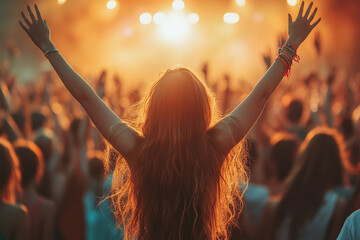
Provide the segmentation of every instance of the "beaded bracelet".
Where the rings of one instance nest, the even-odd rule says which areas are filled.
[[[45,51],[44,54],[47,59],[48,57],[51,53],[53,53],[57,52],[59,51],[55,48],[53,48],[53,49]]]
[[[277,59],[281,60],[287,69],[285,76],[290,77],[291,68],[293,63],[293,59],[295,62],[299,62],[300,58],[296,53],[296,48],[292,46],[285,44],[283,47],[278,49],[278,55],[276,59]]]

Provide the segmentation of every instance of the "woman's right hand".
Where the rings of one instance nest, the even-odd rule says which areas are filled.
[[[20,25],[23,29],[28,35],[37,47],[38,47],[44,52],[53,49],[54,47],[50,39],[50,30],[45,20],[43,20],[39,10],[36,4],[35,5],[35,9],[37,17],[37,20],[29,6],[27,6],[27,8],[31,21],[25,16],[24,12],[21,12],[23,18],[26,24],[25,26],[20,20],[19,23]]]
[[[286,43],[296,48],[298,48],[300,44],[304,41],[316,25],[320,22],[321,18],[320,18],[312,24],[311,23],[314,18],[317,11],[316,7],[310,16],[311,9],[313,5],[313,2],[311,2],[304,15],[303,17],[304,3],[304,1],[303,1],[299,10],[298,15],[295,21],[292,21],[292,17],[289,13],[288,16],[288,31],[289,37]]]

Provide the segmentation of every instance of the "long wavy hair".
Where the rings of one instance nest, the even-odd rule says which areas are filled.
[[[0,196],[0,200],[7,203],[12,204],[16,203],[16,193],[20,193],[22,191],[21,186],[21,176],[18,159],[10,142],[0,137]]]
[[[300,148],[300,154],[295,167],[288,180],[288,186],[283,198],[278,205],[275,222],[276,227],[273,229],[278,230],[286,218],[289,219],[289,239],[298,239],[300,230],[307,220],[311,220],[318,211],[323,203],[324,196],[326,192],[338,186],[344,186],[346,182],[345,170],[350,167],[347,159],[347,155],[345,151],[345,143],[339,134],[333,129],[323,127],[319,127],[311,131],[307,136]],[[273,237],[275,237],[275,231]]]
[[[142,141],[130,166],[121,156],[117,158],[115,166],[109,166],[114,161],[112,151],[108,151],[107,169],[114,169],[110,196],[117,222],[125,231],[125,239],[153,240],[184,239],[228,239],[230,230],[242,208],[242,193],[239,189],[239,181],[243,183],[247,182],[245,166],[241,160],[246,153],[242,149],[242,142],[229,153],[224,153],[213,139],[216,129],[212,127],[219,119],[218,111],[209,89],[190,70],[183,68],[177,68],[166,72],[154,84],[148,93],[138,105],[135,111],[135,121],[131,121],[142,137]]]

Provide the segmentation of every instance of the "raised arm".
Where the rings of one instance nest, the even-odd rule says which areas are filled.
[[[286,60],[277,58],[257,84],[247,98],[239,105],[225,118],[219,123],[223,122],[226,124],[227,119],[233,117],[238,123],[234,134],[237,141],[243,138],[251,128],[260,115],[264,108],[267,101],[274,91],[288,70],[288,68]],[[317,11],[317,8],[310,14],[313,3],[310,4],[303,16],[304,2],[302,2],[298,15],[295,21],[292,21],[292,17],[289,13],[288,18],[288,33],[289,35],[285,45],[297,49],[300,45],[307,37],[314,27],[319,23],[321,19],[319,19],[312,24],[311,23],[313,20]],[[291,60],[295,56],[290,56]],[[291,52],[290,47],[287,51]]]
[[[28,35],[34,43],[46,56],[57,73],[61,80],[72,95],[82,106],[85,110],[97,128],[106,139],[122,154],[132,151],[135,145],[135,141],[137,136],[135,131],[131,130],[122,132],[121,136],[109,139],[109,130],[112,127],[122,123],[120,119],[102,100],[85,80],[74,71],[56,49],[50,38],[50,30],[45,20],[43,20],[38,8],[35,4],[36,18],[29,6],[26,6],[31,20],[28,19],[22,11],[22,14],[25,24],[20,21],[20,25]]]

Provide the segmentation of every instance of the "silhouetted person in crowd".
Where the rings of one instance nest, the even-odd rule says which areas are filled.
[[[29,212],[29,240],[50,240],[54,238],[54,226],[55,208],[55,204],[51,201],[42,197],[38,194],[37,187],[41,180],[43,172],[44,164],[41,150],[31,141],[19,139],[14,144],[17,157],[18,155],[22,177],[21,181],[23,189],[23,193],[20,201],[26,206]]]
[[[346,208],[346,201],[337,189],[346,186],[346,176],[344,163],[346,159],[344,142],[336,131],[328,128],[318,128],[310,131],[301,147],[301,153],[294,169],[291,174],[283,197],[275,206],[275,213],[271,214],[274,207],[270,202],[265,212],[264,219],[266,219],[263,226],[269,230],[264,232],[265,236],[270,236],[269,239],[292,239],[296,240],[303,239],[335,239],[339,232],[344,219],[344,212]]]
[[[21,177],[18,160],[11,144],[6,140],[0,137],[0,240],[24,240],[28,239],[28,216],[26,208],[16,205],[16,196],[21,190]]]

